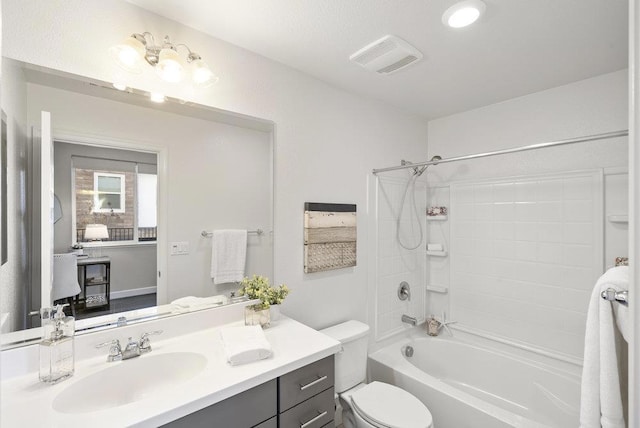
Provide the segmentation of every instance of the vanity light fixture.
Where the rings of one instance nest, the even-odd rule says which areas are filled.
[[[167,35],[160,46],[156,44],[154,36],[148,32],[143,33],[135,33],[117,45],[108,49],[112,57],[119,66],[130,73],[142,73],[145,62],[154,68],[159,76],[167,82],[176,83],[182,81],[186,73],[190,70],[193,83],[201,87],[206,87],[218,81],[218,79],[198,53],[192,52],[186,44],[173,44]],[[177,50],[181,47],[187,50],[187,56],[183,58]]]
[[[486,4],[480,0],[465,0],[455,4],[447,9],[442,16],[442,22],[447,26],[454,28],[461,28],[470,25],[479,19],[486,9]]]

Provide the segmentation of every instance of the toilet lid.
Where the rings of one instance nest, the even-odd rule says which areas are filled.
[[[395,386],[377,381],[371,383],[355,392],[351,396],[351,401],[355,409],[364,419],[369,420],[372,424],[380,427],[399,428],[426,428],[432,426],[432,415],[424,404],[411,394]]]

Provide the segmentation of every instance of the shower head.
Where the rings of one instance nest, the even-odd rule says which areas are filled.
[[[420,176],[425,172],[429,165],[425,165],[421,167],[416,166],[412,168],[414,177],[415,176]],[[432,157],[430,161],[435,163],[433,163],[433,165],[437,165],[437,161],[438,161],[442,159],[442,157],[438,155]],[[412,165],[413,163],[409,161],[405,161],[404,159],[400,161],[402,166],[408,165]]]
[[[425,165],[420,168],[416,167],[415,169],[414,167],[414,174],[417,174],[415,175],[420,176],[425,172],[429,165]],[[433,156],[430,161],[432,162],[441,160],[442,158],[441,156],[437,155],[435,156]],[[437,165],[437,162],[436,162],[432,165]]]

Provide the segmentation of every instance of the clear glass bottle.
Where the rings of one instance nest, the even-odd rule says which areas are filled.
[[[52,322],[54,330],[49,333],[49,337],[44,337],[39,346],[39,358],[40,362],[39,375],[40,381],[47,383],[56,383],[74,375],[74,340],[73,317],[66,317],[62,309],[63,305],[58,305]]]

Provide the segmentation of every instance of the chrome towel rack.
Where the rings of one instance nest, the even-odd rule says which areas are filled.
[[[264,232],[263,230],[258,228],[259,229],[253,230],[248,230],[247,233],[250,234],[255,234],[259,236],[263,234]],[[201,236],[206,237],[211,237],[213,236],[213,232],[209,232],[205,230],[204,229],[201,233]]]
[[[618,291],[612,288],[609,288],[601,292],[601,297],[606,300],[611,301],[615,301],[623,305],[628,306],[628,291]]]

